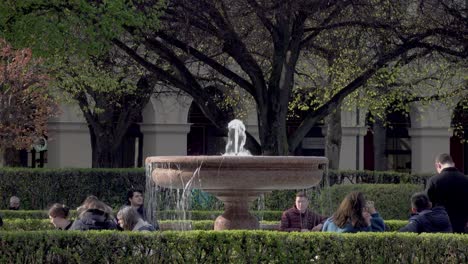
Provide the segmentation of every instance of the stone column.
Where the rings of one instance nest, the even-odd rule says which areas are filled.
[[[49,134],[47,146],[47,163],[44,165],[48,168],[62,168],[67,167],[90,168],[92,165],[92,158],[91,141],[88,127],[86,123],[78,122],[49,122]]]
[[[365,126],[365,111],[361,110],[351,111],[344,111],[344,109],[341,113],[342,134],[342,138],[340,158],[339,168],[341,169],[362,170],[364,167],[364,137],[367,133],[367,129]]]
[[[410,117],[411,115],[411,127],[409,130],[409,134],[411,138],[411,160],[412,164],[411,169],[412,173],[435,173],[434,162],[435,156],[440,153],[450,153],[450,138],[453,132],[450,129],[452,109],[443,104],[435,101],[430,107],[425,107],[418,103],[412,103]]]
[[[148,156],[187,155],[187,135],[190,130],[190,125],[187,121],[191,99],[186,96],[174,94],[168,94],[157,98],[153,97],[143,111],[143,122],[140,126],[143,137],[143,162]]]
[[[187,135],[190,130],[190,124],[156,124],[142,124],[140,127],[141,131],[144,135],[143,140],[143,158],[145,159],[150,156],[158,156],[187,155]]]

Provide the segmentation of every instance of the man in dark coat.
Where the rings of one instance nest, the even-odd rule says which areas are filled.
[[[443,153],[436,156],[435,164],[438,174],[430,178],[427,184],[426,192],[430,200],[434,206],[444,206],[447,212],[452,226],[453,232],[460,233],[464,233],[466,225],[468,221],[468,177],[455,168],[455,165],[450,155]]]
[[[146,221],[147,219],[144,207],[144,201],[143,192],[140,190],[136,190],[132,189],[127,192],[127,205],[131,206],[136,209],[142,219]]]
[[[403,232],[428,233],[433,232],[452,232],[451,224],[447,213],[444,207],[440,206],[433,207],[427,196],[424,192],[414,194],[411,198],[412,210],[414,215],[409,219],[409,223],[398,231]]]
[[[309,200],[303,192],[296,193],[295,205],[291,208],[282,213],[280,229],[282,231],[299,231],[303,232],[308,231],[320,231],[323,223],[327,218],[327,217],[318,214],[308,209]]]

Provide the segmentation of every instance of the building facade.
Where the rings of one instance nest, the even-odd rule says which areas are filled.
[[[442,152],[451,153],[458,168],[467,173],[468,167],[468,145],[454,135],[453,124],[457,122],[465,125],[462,129],[467,132],[468,125],[466,112],[459,107],[449,107],[441,103],[435,103],[430,109],[416,103],[411,103],[410,113],[389,116],[390,126],[384,129],[384,135],[377,135],[378,128],[368,124],[366,120],[367,112],[361,109],[354,111],[342,111],[342,135],[341,156],[339,165],[340,169],[372,170],[377,168],[415,173],[434,173],[434,156]],[[224,150],[225,138],[203,115],[189,97],[177,95],[160,98],[152,98],[143,111],[143,122],[135,125],[138,133],[128,138],[129,146],[135,150],[129,152],[135,157],[130,157],[130,165],[141,166],[147,156],[178,155],[220,155]],[[87,125],[78,108],[72,105],[63,105],[61,115],[49,121],[49,132],[46,152],[40,153],[29,153],[27,164],[32,167],[42,165],[49,168],[80,167],[86,168],[91,167],[91,144]],[[324,155],[324,130],[320,126],[312,128],[295,154],[302,155]],[[255,113],[251,113],[244,121],[249,132],[258,139],[258,131]],[[291,121],[287,129],[294,129],[295,123]],[[376,153],[382,153],[379,157]]]

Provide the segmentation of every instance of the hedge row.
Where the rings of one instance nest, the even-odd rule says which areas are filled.
[[[371,200],[375,202],[375,206],[383,219],[390,219],[407,220],[410,214],[410,197],[415,193],[424,190],[424,185],[406,184],[347,184],[345,185],[335,185],[325,190],[320,197],[321,201],[320,204],[323,205],[322,211],[324,215],[331,215],[336,209],[347,194],[354,191],[359,191],[365,194],[366,200]]]
[[[260,231],[240,231],[220,232],[208,231],[135,233],[123,232],[73,232],[40,231],[36,232],[0,232],[0,263],[468,263],[468,236],[453,234],[429,234],[375,233],[342,234],[332,233],[295,233]]]
[[[330,185],[346,183],[358,184],[359,183],[367,183],[390,184],[398,184],[402,183],[407,184],[418,184],[425,185],[427,181],[433,174],[426,173],[424,174],[412,174],[396,172],[388,171],[380,171],[358,170],[342,170],[338,171],[334,170],[329,170],[329,177]]]
[[[52,203],[57,202],[64,203],[72,207],[77,207],[87,195],[94,194],[112,206],[119,206],[124,203],[127,190],[131,188],[144,189],[145,185],[145,174],[144,169],[42,169],[16,168],[0,168],[0,208],[7,206],[9,196],[16,195],[20,197],[23,209],[43,209]],[[407,183],[424,184],[430,175],[412,175],[403,173],[370,171],[333,171],[329,171],[329,176],[326,184],[347,183]],[[270,194],[265,195],[264,209],[275,210],[283,210],[290,205],[283,202],[285,197],[290,197],[295,191],[275,191]],[[200,194],[197,193],[191,208],[195,210],[222,210],[222,204],[213,197],[204,193]]]
[[[16,211],[8,210],[0,210],[0,215],[4,219],[48,219],[48,212],[44,210],[20,210]],[[222,214],[222,211],[189,211],[185,213],[185,218],[192,220],[214,220],[218,216]],[[281,217],[282,211],[252,211],[253,214],[257,216],[257,218],[261,220],[272,221],[279,220]],[[184,213],[180,211],[168,210],[166,211],[161,211],[157,212],[157,218],[161,220],[173,220],[184,219]],[[76,217],[76,211],[71,209],[70,214],[71,219]]]
[[[145,174],[144,169],[42,169],[14,168],[0,168],[0,208],[7,208],[9,196],[16,195],[21,198],[21,208],[26,210],[37,209],[45,209],[51,204],[57,202],[66,204],[74,208],[78,207],[88,195],[92,194],[97,196],[107,203],[114,206],[122,205],[125,201],[127,191],[131,188],[144,189],[145,185]]]
[[[54,228],[50,221],[45,219],[4,219],[4,225],[0,229],[0,230],[5,231],[31,231],[54,230]],[[181,221],[162,220],[158,222],[160,226],[163,231],[170,230],[213,230],[214,220]],[[397,231],[408,223],[408,221],[402,220],[385,220],[385,223],[388,228],[387,232],[388,231]],[[279,221],[261,221],[261,229],[270,230],[278,230],[280,225]]]
[[[349,193],[353,191],[359,191],[363,192],[368,200],[374,200],[377,209],[384,219],[396,219],[405,220],[409,217],[410,202],[410,198],[412,194],[424,189],[422,185],[406,184],[347,184],[343,185],[335,185],[329,188],[324,188],[318,193],[312,193],[313,200],[311,205],[312,209],[324,215],[329,216],[335,211],[344,197]],[[202,220],[215,219],[218,215],[222,214],[222,211],[187,211],[185,217],[181,211],[168,210],[157,212],[157,219],[168,219],[172,220],[181,219]],[[5,211],[0,211],[0,215],[6,218],[21,218],[25,219],[38,218],[48,218],[47,213],[43,211]],[[282,211],[256,211],[252,211],[260,220],[280,220]],[[287,208],[293,205],[295,193],[292,191],[282,192],[281,198],[283,205]],[[274,200],[279,201],[279,199]]]

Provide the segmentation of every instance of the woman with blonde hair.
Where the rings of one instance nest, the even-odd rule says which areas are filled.
[[[82,205],[77,209],[78,213],[78,219],[74,222],[70,228],[70,230],[100,230],[117,229],[117,225],[112,216],[112,208],[101,201],[95,196],[88,196]]]
[[[348,232],[352,233],[364,231],[370,231],[377,232],[385,230],[385,225],[383,220],[377,212],[372,201],[368,201],[367,204],[364,196],[361,192],[352,192],[347,195],[341,203],[339,207],[332,217],[328,218],[323,225],[322,231],[337,232]]]
[[[134,207],[130,206],[124,206],[117,214],[118,223],[123,230],[130,231],[154,231],[158,229],[154,227],[154,226],[147,222],[143,220],[138,212]]]

